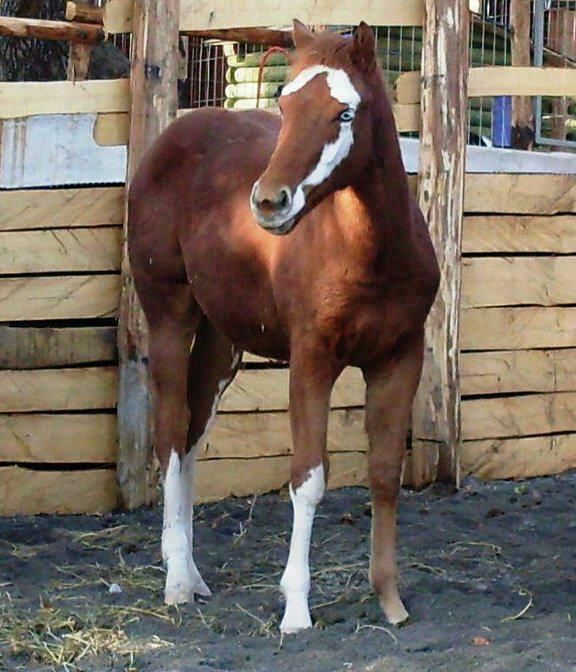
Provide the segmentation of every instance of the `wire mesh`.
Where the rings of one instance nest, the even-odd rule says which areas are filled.
[[[534,29],[535,65],[545,65],[547,62],[557,67],[576,68],[576,2],[572,0],[538,0],[535,4]],[[576,149],[576,97],[537,97],[535,106],[536,122],[536,139],[540,144],[565,149]]]

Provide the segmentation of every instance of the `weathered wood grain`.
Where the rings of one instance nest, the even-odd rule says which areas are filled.
[[[122,224],[124,187],[92,187],[90,188],[42,189],[34,190],[0,191],[0,231],[31,229],[104,226]]]
[[[460,348],[464,350],[517,350],[535,348],[553,348],[576,347],[576,307],[525,307],[507,308],[491,308],[463,309],[462,316]]]
[[[422,473],[425,482],[436,478],[458,480],[457,456],[460,437],[459,349],[461,268],[460,264],[467,132],[467,104],[469,9],[467,0],[426,0],[426,18],[423,44],[421,82],[422,129],[420,136],[420,165],[419,204],[428,225],[441,272],[440,287],[426,324],[426,338],[424,368],[413,411],[413,458],[416,473]],[[439,446],[437,455],[429,449],[430,444]],[[417,86],[420,90],[420,72]]]
[[[0,275],[19,274],[66,272],[119,271],[121,259],[122,233],[121,227],[98,227],[83,229],[53,229],[44,231],[0,232]]]
[[[567,254],[576,252],[576,218],[572,215],[543,216],[517,215],[469,215],[464,218],[463,233],[463,253],[507,253],[530,252]]]
[[[13,515],[56,514],[92,514],[108,512],[116,508],[118,493],[114,469],[100,469],[76,471],[47,471],[31,470],[15,466],[0,467],[0,515],[8,516]]]
[[[111,409],[115,407],[117,390],[117,367],[88,367],[85,368],[25,370],[16,371],[6,370],[0,371],[0,413],[65,410]]]
[[[0,462],[35,463],[100,463],[111,464],[116,462],[117,452],[117,423],[115,414],[27,414],[0,414]]]
[[[252,370],[240,371],[234,381],[223,395],[220,406],[222,412],[239,412],[273,410],[286,410],[288,406],[288,389],[289,373],[288,369],[271,369],[269,370]],[[331,398],[331,408],[342,408],[354,406],[363,406],[365,397],[365,385],[360,369],[347,368],[342,374],[334,386]]]
[[[14,278],[0,278],[0,322],[13,322],[35,320],[76,319],[114,316],[118,309],[120,290],[120,279],[118,275],[75,275],[73,276],[58,276]]]
[[[461,354],[461,390],[463,395],[475,395],[504,393],[576,391],[576,348],[553,350],[530,350],[471,352]]]
[[[79,82],[62,81],[40,82],[0,82],[0,119],[18,118],[46,114],[65,114],[111,112],[123,112],[129,110],[130,100],[129,79],[124,79],[108,80],[91,80]]]
[[[157,496],[156,475],[152,458],[152,427],[149,372],[147,364],[148,344],[147,328],[131,271],[126,241],[122,253],[122,291],[119,312],[118,342],[119,362],[119,391],[118,395],[119,441],[118,476],[123,507],[129,509],[154,501]],[[175,119],[178,107],[179,35],[180,0],[143,0],[134,4],[134,29],[131,50],[131,67],[130,90],[132,94],[130,109],[130,129],[127,178],[129,184],[147,150],[162,131]],[[126,201],[124,223],[124,237],[127,242],[128,218],[128,205]],[[107,11],[111,8],[105,7],[105,29]]]
[[[514,96],[565,96],[572,97],[576,96],[576,70],[562,67],[539,67],[529,66],[525,67],[507,66],[484,66],[470,68],[468,80],[468,98],[487,97],[507,95]],[[395,83],[395,99],[401,104],[416,104],[421,100],[420,81],[419,72],[407,72],[400,75]]]
[[[105,40],[105,34],[101,27],[89,24],[77,23],[69,23],[62,21],[35,19],[26,17],[0,16],[0,35],[12,38],[30,38],[63,41],[73,44],[97,44]]]
[[[576,294],[574,282],[576,275],[576,256],[565,257],[511,257],[465,258],[462,262],[462,307],[469,308],[522,305],[555,306],[576,303]]]
[[[576,431],[576,392],[561,392],[555,393],[479,399],[462,399],[462,440],[472,440],[490,438],[521,437],[551,433],[571,432]]]
[[[551,436],[541,436],[496,440],[468,441],[463,443],[461,451],[461,462],[462,474],[486,480],[501,479],[518,479],[557,474],[576,468],[576,434],[563,434]]]
[[[41,327],[20,327],[0,326],[0,369],[29,369],[61,367],[98,362],[112,362],[117,359],[116,344],[116,327],[67,327],[63,328]]]
[[[101,366],[97,367],[24,370],[0,370],[0,412],[58,411],[112,408],[116,406],[118,378],[116,366]],[[234,412],[283,411],[288,409],[288,381],[289,373],[287,369],[243,370],[224,395],[219,410],[224,413]],[[364,383],[359,370],[349,368],[336,383],[331,400],[331,408],[344,408],[352,406],[362,406],[364,401]]]
[[[237,0],[232,4],[223,0],[181,0],[180,30],[185,32],[208,29],[233,28],[276,25],[289,25],[294,17],[299,17],[306,25],[356,25],[361,19],[372,25],[403,25],[410,26],[423,24],[424,3],[422,0],[388,0],[384,3],[379,0],[358,0],[354,3],[335,3],[328,0],[316,0],[313,4],[306,0],[293,0],[290,4],[277,0]],[[106,32],[113,33],[131,32],[132,28],[132,2],[128,0],[108,0],[104,10],[104,25]]]
[[[510,17],[510,36],[511,66],[530,66],[532,62],[531,58],[531,18],[532,10],[531,3],[524,0],[511,0],[509,9]],[[512,144],[514,148],[526,150],[532,148],[534,141],[534,119],[532,99],[526,96],[514,96],[512,100]]]
[[[278,490],[288,483],[290,476],[290,458],[286,456],[246,459],[203,460],[199,462],[196,469],[196,501],[201,502],[215,501],[231,496],[245,496],[264,493],[273,490]],[[366,469],[366,456],[362,453],[339,453],[331,456],[328,486],[330,488],[365,484],[367,476]]]
[[[465,184],[465,212],[470,213],[531,214],[550,215],[576,212],[576,182],[572,175],[504,174],[474,174],[467,176]]]
[[[252,459],[292,454],[292,445],[288,412],[267,412],[265,413],[218,414],[215,424],[209,435],[207,443],[198,459],[231,458]],[[332,410],[329,415],[328,437],[327,446],[329,452],[366,452],[368,447],[367,437],[364,428],[364,411],[357,409],[351,410]]]

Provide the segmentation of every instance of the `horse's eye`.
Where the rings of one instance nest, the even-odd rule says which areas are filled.
[[[339,116],[339,120],[342,122],[351,122],[354,118],[354,111],[349,108],[342,111]]]

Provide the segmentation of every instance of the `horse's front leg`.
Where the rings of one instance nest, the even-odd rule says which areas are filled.
[[[299,351],[293,352],[290,364],[290,415],[294,455],[293,455],[289,490],[293,508],[293,524],[288,561],[280,584],[286,600],[284,616],[280,626],[281,633],[293,633],[312,626],[308,603],[308,597],[310,585],[309,552],[313,521],[316,508],[324,493],[327,474],[326,439],[330,393],[337,374],[321,361],[317,353],[306,355]]]
[[[402,480],[405,457],[407,432],[413,400],[421,373],[423,350],[422,339],[419,334],[409,345],[391,359],[365,367],[363,371],[367,384],[366,411],[366,426],[369,438],[368,472],[371,491],[372,507],[370,581],[379,599],[380,605],[388,621],[397,625],[406,621],[409,616],[399,595],[397,581],[396,546],[396,528],[397,500]]]

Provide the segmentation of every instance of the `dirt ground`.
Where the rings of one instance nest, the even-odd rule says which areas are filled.
[[[359,488],[330,492],[321,506],[313,537],[311,606],[316,628],[296,636],[280,638],[278,628],[282,607],[277,586],[286,557],[291,517],[290,501],[276,494],[201,506],[196,509],[197,562],[213,593],[213,597],[179,609],[162,605],[162,571],[159,548],[161,517],[160,509],[92,517],[35,517],[0,520],[0,670],[114,670],[162,672],[286,671],[341,672],[491,671],[520,672],[576,671],[576,477],[574,473],[559,477],[485,485],[471,480],[456,494],[437,487],[421,493],[403,492],[400,507],[400,559],[402,592],[413,620],[401,630],[387,627],[368,588],[367,568],[370,515],[367,491]]]

